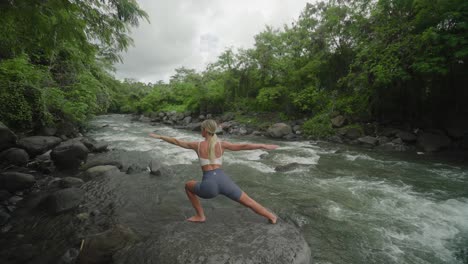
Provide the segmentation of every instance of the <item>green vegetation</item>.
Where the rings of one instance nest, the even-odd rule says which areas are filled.
[[[118,52],[126,49],[132,40],[127,36],[129,26],[138,26],[138,19],[148,17],[133,0],[113,0],[105,1],[95,0],[73,1],[52,0],[46,1],[13,0],[0,2],[0,66],[0,120],[15,129],[37,129],[60,122],[70,122],[81,126],[91,115],[106,112],[118,103],[117,95],[122,85],[111,76],[108,72],[112,64],[120,59]]]
[[[339,113],[354,121],[397,121],[419,126],[441,127],[449,118],[468,116],[468,89],[468,2],[464,0],[364,0],[324,1],[307,5],[295,22],[280,29],[269,27],[255,36],[255,46],[249,49],[228,48],[201,73],[184,67],[177,69],[168,83],[146,84],[130,80],[116,81],[108,73],[111,63],[118,60],[117,52],[126,48],[131,43],[126,34],[127,25],[136,25],[139,18],[147,17],[133,1],[105,1],[91,0],[75,2],[42,1],[31,4],[24,0],[4,2],[1,7],[0,28],[5,34],[0,35],[0,78],[1,120],[15,127],[33,127],[35,122],[47,123],[65,119],[80,123],[93,114],[105,112],[142,113],[174,110],[200,113],[247,112],[275,112],[286,118],[309,118],[304,127],[306,133],[319,137],[330,135],[332,131],[329,119],[330,114]],[[101,12],[104,5],[109,12]]]

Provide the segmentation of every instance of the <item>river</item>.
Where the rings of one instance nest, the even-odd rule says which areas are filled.
[[[468,170],[466,166],[439,162],[423,155],[391,154],[322,142],[300,141],[292,142],[271,140],[261,137],[247,137],[221,136],[222,140],[233,142],[257,142],[277,144],[281,147],[273,151],[256,150],[224,153],[224,169],[246,193],[279,215],[282,220],[291,222],[299,228],[311,248],[313,263],[468,263]],[[165,126],[130,121],[131,117],[126,115],[107,115],[95,118],[91,123],[91,129],[88,135],[97,140],[108,142],[111,148],[127,153],[126,159],[135,159],[141,163],[153,159],[158,160],[173,171],[172,176],[162,176],[150,183],[146,172],[143,176],[124,177],[118,185],[125,190],[125,202],[121,203],[119,220],[140,232],[150,232],[155,222],[188,217],[192,212],[183,187],[186,180],[201,179],[196,153],[149,137],[149,132],[154,132],[188,141],[197,141],[202,139],[199,132],[180,130]],[[203,206],[210,209],[236,207],[240,206],[223,197],[202,201]],[[275,172],[275,167],[292,163],[296,162],[302,165],[291,171],[282,173]],[[117,200],[122,197],[108,197]]]

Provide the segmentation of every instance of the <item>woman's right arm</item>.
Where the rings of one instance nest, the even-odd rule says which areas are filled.
[[[273,150],[279,147],[280,146],[268,144],[253,144],[247,143],[235,144],[224,141],[222,141],[222,146],[225,150],[226,149],[233,151],[247,150],[264,149],[269,150]]]

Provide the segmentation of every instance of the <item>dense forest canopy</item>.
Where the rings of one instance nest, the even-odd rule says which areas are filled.
[[[255,45],[249,49],[228,48],[202,72],[182,67],[177,69],[168,83],[146,84],[131,80],[117,81],[109,73],[113,63],[119,60],[119,53],[132,43],[128,35],[129,27],[138,25],[138,21],[148,17],[133,0],[100,1],[96,0],[78,1],[53,0],[49,1],[10,1],[1,3],[0,26],[3,33],[0,37],[0,80],[1,120],[16,128],[35,128],[65,120],[81,123],[94,114],[107,112],[142,113],[168,110],[219,113],[227,111],[255,111],[278,112],[289,118],[309,118],[305,126],[308,133],[326,135],[330,132],[329,116],[339,113],[354,121],[400,122],[415,127],[444,127],[447,122],[468,116],[468,60],[468,2],[464,0],[333,0],[307,4],[295,22],[280,29],[267,27],[255,36]]]

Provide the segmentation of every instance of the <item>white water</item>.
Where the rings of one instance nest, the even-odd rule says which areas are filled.
[[[314,263],[466,263],[468,251],[468,175],[466,167],[433,162],[426,160],[402,160],[385,154],[353,150],[337,145],[323,147],[309,142],[275,142],[260,138],[237,138],[221,137],[231,142],[260,141],[281,145],[279,149],[269,152],[262,150],[239,152],[226,152],[224,156],[225,169],[243,189],[277,212],[284,220],[293,222],[299,227],[312,248]],[[199,133],[162,126],[153,127],[148,124],[129,121],[129,116],[99,116],[92,124],[97,128],[89,134],[95,139],[109,142],[112,148],[144,152],[168,165],[196,166],[197,160],[195,152],[177,147],[148,137],[148,133],[155,132],[189,141],[200,141]],[[288,173],[275,173],[275,167],[293,162],[300,163],[300,167]],[[107,128],[99,128],[107,123]]]

